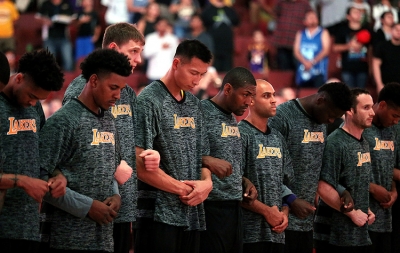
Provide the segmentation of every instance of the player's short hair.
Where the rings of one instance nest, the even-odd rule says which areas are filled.
[[[379,93],[378,96],[378,103],[382,101],[385,101],[389,106],[397,108],[400,108],[400,83],[394,82],[390,82],[386,84]]]
[[[18,66],[17,73],[22,73],[32,79],[33,83],[38,87],[44,90],[49,91],[58,91],[62,88],[64,80],[64,75],[61,69],[57,63],[56,59],[52,53],[46,49],[38,50],[29,53],[25,53],[18,62]]]
[[[226,73],[225,77],[223,79],[221,89],[222,90],[225,85],[229,83],[235,90],[239,88],[244,87],[248,85],[252,85],[256,86],[256,81],[252,73],[247,69],[243,67],[235,67]]]
[[[110,49],[98,49],[93,52],[87,56],[84,61],[80,65],[80,69],[81,67],[83,77],[88,81],[91,75],[95,74],[99,76],[103,75],[107,75],[111,73],[115,73],[121,76],[125,76],[126,77],[130,75],[132,70],[132,67],[127,56],[114,50]]]
[[[192,60],[192,58],[197,58],[204,62],[205,63],[210,63],[212,58],[212,55],[210,51],[203,43],[198,40],[193,39],[193,40],[188,39],[181,41],[176,50],[175,57],[179,58],[183,58],[182,59],[183,62]]]
[[[143,46],[145,43],[145,39],[142,33],[138,31],[136,27],[132,24],[124,22],[120,22],[109,26],[105,29],[105,31],[102,43],[102,47],[105,48],[111,43],[113,42],[117,44],[119,46],[123,45],[127,43],[131,40],[141,43]]]
[[[368,90],[361,88],[352,88],[351,90],[351,94],[352,104],[351,108],[353,108],[356,113],[357,109],[356,111],[357,108],[358,100],[357,101],[358,96],[359,96],[363,94],[370,95],[370,92]]]
[[[343,111],[347,111],[351,109],[352,101],[351,92],[349,88],[345,83],[341,82],[329,82],[331,83],[326,83],[323,85],[318,89],[318,93],[325,93],[327,96],[329,101],[337,108],[338,108]]]
[[[4,85],[8,84],[10,75],[10,68],[8,60],[6,56],[1,51],[0,54],[0,83]]]

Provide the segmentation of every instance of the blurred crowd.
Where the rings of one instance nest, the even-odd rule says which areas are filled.
[[[259,76],[267,79],[270,71],[292,71],[294,75],[292,87],[319,87],[331,77],[339,78],[351,87],[373,87],[378,93],[385,83],[392,81],[400,82],[400,75],[395,67],[400,57],[388,57],[400,54],[400,28],[397,24],[399,19],[399,0],[338,0],[332,1],[318,0],[71,0],[0,0],[0,51],[6,54],[10,64],[11,72],[15,71],[17,59],[24,52],[17,52],[16,45],[27,38],[15,36],[15,25],[21,16],[29,14],[34,16],[34,21],[41,25],[41,47],[46,47],[54,54],[65,72],[75,72],[79,75],[79,63],[94,49],[101,47],[102,37],[106,26],[120,22],[128,22],[136,24],[139,31],[144,34],[146,42],[142,56],[142,61],[136,69],[145,75],[148,80],[137,89],[163,76],[167,70],[179,41],[185,39],[199,39],[213,52],[213,63],[204,85],[195,91],[198,96],[203,98],[211,95],[213,89],[206,88],[211,84],[217,89],[223,75],[232,68],[240,65],[246,67]],[[25,41],[25,51],[35,49],[29,41]],[[238,46],[239,39],[245,43]],[[56,101],[53,108],[58,108]]]

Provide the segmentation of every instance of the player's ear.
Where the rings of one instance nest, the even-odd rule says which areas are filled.
[[[96,74],[92,74],[89,79],[89,84],[92,85],[90,86],[94,88],[97,87],[98,81],[98,76]]]
[[[226,83],[226,85],[225,83],[223,88],[224,92],[224,95],[229,95],[230,93],[233,89],[232,85],[230,83]]]

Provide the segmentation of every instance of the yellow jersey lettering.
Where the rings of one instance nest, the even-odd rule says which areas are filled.
[[[388,141],[380,140],[377,138],[375,138],[376,144],[374,148],[374,150],[389,150],[394,151],[394,142],[392,141]]]
[[[371,162],[370,154],[369,152],[365,153],[358,152],[357,154],[358,156],[358,162],[357,166],[362,166],[363,164],[364,163]]]
[[[239,128],[236,126],[228,126],[224,123],[222,123],[222,132],[221,137],[235,136],[240,137],[240,135]]]
[[[267,157],[267,156],[270,157],[276,156],[275,157],[281,158],[282,156],[280,148],[274,147],[264,147],[263,144],[259,144],[259,153],[257,157],[255,158],[259,159]]]
[[[35,119],[23,119],[17,120],[13,117],[9,117],[9,130],[7,133],[7,135],[13,135],[17,134],[20,131],[31,131],[35,133],[36,133],[37,129],[36,127],[36,123]]]
[[[115,144],[114,134],[110,132],[98,132],[98,130],[96,129],[92,129],[93,133],[93,139],[91,145],[98,145],[101,143],[111,143],[112,145],[116,145]]]
[[[323,132],[310,132],[306,129],[304,129],[304,136],[302,142],[302,143],[317,142],[324,143],[324,137]]]
[[[193,117],[178,117],[177,114],[174,114],[174,129],[180,129],[182,127],[192,127],[190,128],[195,129],[195,121]]]
[[[111,112],[114,117],[115,118],[116,118],[120,115],[127,115],[132,116],[132,111],[130,105],[116,105],[111,108]]]

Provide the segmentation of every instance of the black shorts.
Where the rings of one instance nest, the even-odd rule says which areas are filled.
[[[284,251],[284,244],[279,243],[267,242],[258,242],[256,243],[244,243],[243,246],[243,253],[283,253]]]
[[[196,230],[191,231],[187,231],[185,227],[174,226],[159,222],[155,222],[150,219],[146,219],[144,222],[142,218],[140,227],[134,229],[134,237],[133,241],[135,253],[188,253],[186,252],[194,253],[198,253],[199,251],[200,232]]]
[[[243,248],[243,237],[242,214],[242,210],[239,201],[205,201],[204,204],[206,220],[206,231],[200,232],[200,253],[241,253]]]
[[[391,251],[391,240],[392,240],[391,236],[391,232],[385,232],[381,233],[370,231],[369,230],[369,235],[372,242],[372,244],[369,248],[369,251],[367,252],[371,253],[378,252],[376,253],[386,252],[390,253]],[[399,238],[396,238],[396,240],[399,240]]]
[[[20,240],[10,239],[6,239],[2,238],[1,240],[0,238],[0,252],[3,253],[14,253],[18,252],[31,253],[38,253],[40,243],[38,241]]]
[[[301,231],[285,230],[285,253],[312,253],[313,251],[313,231]]]
[[[125,222],[121,223],[114,223],[113,226],[114,252],[116,253],[129,253],[130,249],[132,248],[131,243],[131,222]]]

